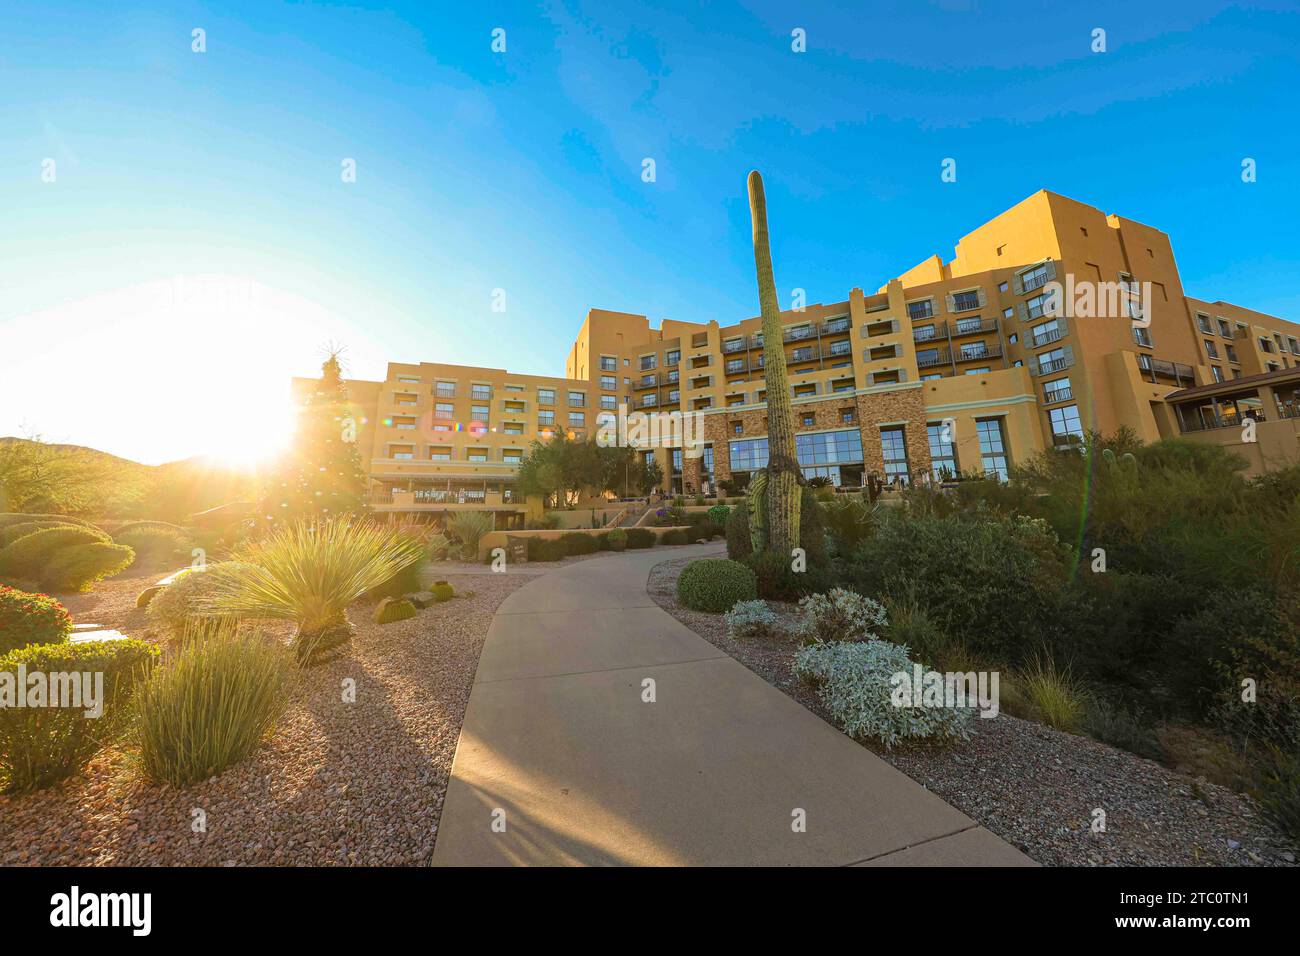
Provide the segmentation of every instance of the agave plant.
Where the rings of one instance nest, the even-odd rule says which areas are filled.
[[[216,579],[209,603],[214,611],[236,617],[289,620],[298,625],[293,644],[299,663],[313,662],[324,652],[349,641],[354,629],[345,612],[350,603],[425,558],[422,544],[416,540],[371,524],[337,519],[320,522],[303,522],[281,527],[262,540],[244,546],[238,553],[238,565],[213,568]]]
[[[492,514],[488,512],[468,511],[454,513],[448,516],[446,523],[446,531],[450,536],[461,544],[463,555],[467,560],[473,560],[477,555],[478,547],[483,537],[495,529],[495,522]]]

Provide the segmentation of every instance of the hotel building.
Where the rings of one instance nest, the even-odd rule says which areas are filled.
[[[934,255],[869,293],[854,287],[843,301],[783,313],[783,340],[795,413],[799,459],[808,477],[823,476],[840,486],[858,486],[873,472],[887,482],[977,472],[1005,477],[1011,466],[1047,448],[1072,446],[1088,428],[1110,433],[1126,425],[1146,441],[1177,435],[1233,446],[1257,473],[1300,456],[1300,326],[1265,313],[1185,295],[1168,236],[1159,230],[1041,190],[962,238],[949,262]],[[585,438],[617,412],[702,412],[704,455],[694,459],[677,449],[652,450],[664,474],[663,491],[688,495],[738,487],[767,459],[763,337],[759,317],[730,322],[664,320],[654,328],[645,315],[591,309],[567,355],[563,379],[479,367],[391,363],[384,382],[349,381],[350,396],[365,422],[359,436],[377,510],[410,515],[459,509],[496,511],[500,527],[521,523],[531,506],[514,491],[513,476],[531,441],[560,429]],[[1244,417],[1256,418],[1258,427],[1242,442]]]

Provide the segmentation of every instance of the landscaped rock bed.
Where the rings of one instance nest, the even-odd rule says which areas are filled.
[[[868,744],[878,755],[1042,865],[1291,865],[1296,851],[1259,816],[1255,802],[1226,788],[1179,774],[1151,761],[1088,739],[1003,714],[993,719],[972,719],[972,738],[945,749],[888,750]],[[691,558],[657,564],[649,576],[648,589],[654,600],[682,623],[824,719],[826,715],[813,689],[793,673],[794,643],[772,638],[737,641],[728,637],[722,615],[695,612],[678,606],[675,595],[676,577]],[[1105,810],[1106,832],[1093,833],[1091,828],[1095,809]],[[777,613],[793,617],[793,607],[772,604]]]
[[[253,758],[204,783],[178,791],[146,784],[135,770],[131,753],[115,748],[99,753],[85,772],[50,789],[23,796],[0,797],[0,865],[237,865],[422,864],[430,858],[462,720],[480,653],[494,611],[510,592],[532,579],[529,575],[484,573],[455,575],[437,572],[459,592],[473,590],[475,596],[434,604],[410,619],[380,627],[371,621],[372,604],[359,603],[350,611],[358,632],[348,652],[330,662],[295,674],[287,712],[271,738]],[[161,575],[103,581],[92,594],[67,598],[76,618],[144,635],[143,612],[134,610],[135,594]],[[344,683],[355,680],[355,703],[344,703]],[[196,832],[199,819],[206,821],[206,832]]]

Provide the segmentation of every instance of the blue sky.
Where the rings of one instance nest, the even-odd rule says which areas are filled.
[[[26,429],[153,462],[202,452],[205,432],[226,446],[259,429],[254,409],[318,366],[324,342],[343,343],[352,375],[380,377],[385,359],[491,365],[540,374],[562,374],[564,356],[589,306],[695,321],[734,321],[757,312],[744,177],[753,166],[765,172],[778,288],[804,287],[810,302],[842,300],[853,285],[871,290],[933,252],[948,258],[960,236],[1041,187],[1051,189],[1170,232],[1188,293],[1300,318],[1296,85],[1300,75],[1300,15],[1293,4],[945,3],[806,4],[554,4],[0,3],[0,436]],[[139,292],[180,276],[198,293],[141,302]],[[230,286],[254,290],[254,309],[206,300]],[[34,396],[53,361],[68,379]],[[1241,183],[1241,158],[1258,161],[1258,182]],[[943,158],[957,159],[957,183],[940,182]],[[191,52],[192,28],[206,30],[207,53]],[[356,159],[357,182],[340,181],[342,159]],[[791,51],[792,29],[806,30],[807,53]],[[1106,53],[1091,52],[1096,27],[1106,29]],[[496,27],[506,30],[506,53],[490,50]],[[495,288],[506,290],[506,313],[490,309]],[[641,181],[645,157],[656,161],[656,182]],[[56,182],[41,182],[42,161],[53,158]],[[222,409],[232,391],[249,400]]]

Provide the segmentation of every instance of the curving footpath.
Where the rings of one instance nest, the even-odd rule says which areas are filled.
[[[1028,858],[829,725],[675,620],[655,604],[645,589],[650,568],[670,557],[717,554],[716,544],[613,554],[556,570],[518,589],[498,609],[486,639],[462,728],[432,865],[1034,865]]]

